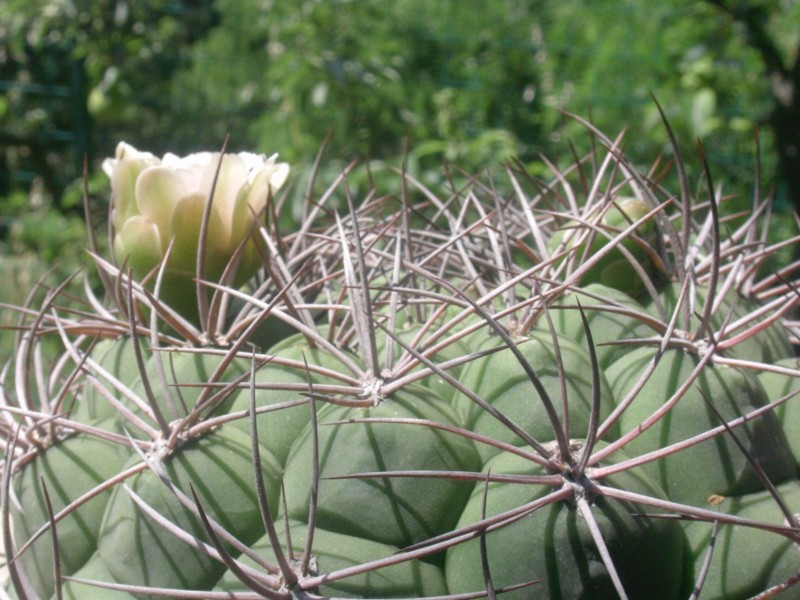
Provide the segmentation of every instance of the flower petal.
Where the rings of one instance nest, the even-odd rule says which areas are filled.
[[[278,154],[274,154],[266,161],[265,168],[272,167],[271,184],[273,188],[273,192],[280,188],[285,182],[288,177],[290,170],[289,163],[276,163]]]
[[[213,198],[214,205],[223,221],[226,231],[230,232],[236,201],[240,190],[247,180],[248,176],[248,167],[240,155],[232,154],[225,154],[220,166],[219,175]],[[214,164],[212,171],[216,170],[218,165]]]
[[[189,154],[183,158],[171,153],[164,154],[162,162],[165,166],[176,169],[192,169],[196,167],[203,169],[207,168],[212,165],[215,165],[218,159],[219,153],[203,152]]]
[[[106,159],[103,164],[103,169],[111,179],[111,187],[112,219],[116,229],[120,229],[125,220],[138,213],[135,197],[136,182],[140,174],[146,169],[152,166],[158,165],[160,161],[150,153],[140,152],[128,144],[120,143],[117,147],[116,159]]]
[[[207,200],[205,194],[198,193],[181,199],[175,206],[170,222],[171,238],[174,244],[168,265],[169,269],[194,274],[196,270],[197,256],[203,213]],[[217,211],[212,209],[206,241],[206,278],[217,278],[230,257],[226,249],[227,233],[223,226],[222,221]]]
[[[289,167],[286,163],[274,164],[274,155],[258,170],[251,173],[247,183],[241,189],[237,198],[232,221],[230,242],[234,247],[247,235],[252,224],[254,216],[260,214],[264,209],[271,194],[275,193],[288,177]]]
[[[175,206],[182,198],[196,194],[195,186],[191,172],[184,170],[178,170],[162,166],[147,168],[140,175],[136,183],[136,201],[139,213],[154,223],[159,228],[164,251],[171,237],[170,223]]]
[[[110,177],[116,165],[123,161],[138,160],[143,160],[151,164],[157,164],[161,161],[152,154],[148,152],[141,152],[131,145],[124,142],[119,142],[116,148],[114,158],[108,158],[104,160],[102,167],[105,173]]]
[[[190,315],[195,313],[194,299],[186,301],[186,292],[194,289],[202,220],[210,196],[212,201],[205,251],[204,279],[217,280],[254,224],[254,215],[262,212],[268,199],[287,180],[289,165],[276,162],[277,156],[251,153],[226,154],[203,152],[183,156],[167,153],[160,159],[123,142],[118,145],[115,158],[108,159],[102,164],[112,183],[112,216],[115,234],[113,242],[118,263],[126,259],[141,279],[162,261],[168,247],[173,244],[161,289],[163,297],[182,306]],[[248,239],[239,260],[235,282],[243,283],[262,264],[258,238]]]
[[[163,256],[159,231],[155,224],[141,216],[133,216],[126,221],[114,237],[114,247],[116,259],[120,265],[125,260],[132,269],[137,278],[141,279],[161,261]]]

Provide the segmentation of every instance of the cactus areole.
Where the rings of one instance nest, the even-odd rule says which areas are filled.
[[[779,252],[800,237],[769,243],[770,197],[756,197],[752,217],[729,216],[708,173],[708,191],[695,197],[681,167],[652,181],[626,158],[619,145],[582,120],[592,136],[592,152],[541,182],[518,166],[499,174],[464,177],[451,171],[442,186],[424,184],[406,171],[366,193],[348,183],[352,166],[330,182],[316,171],[300,198],[286,186],[289,165],[259,154],[204,153],[159,158],[123,143],[102,166],[111,179],[110,257],[91,247],[103,290],[86,285],[83,299],[64,292],[60,281],[18,309],[17,350],[0,372],[0,436],[5,454],[0,488],[10,597],[131,600],[144,598],[307,599],[330,597],[396,598],[703,599],[800,598],[800,513],[798,376],[796,308],[800,283],[792,266],[774,268]],[[304,215],[295,227],[284,231],[273,215]]]

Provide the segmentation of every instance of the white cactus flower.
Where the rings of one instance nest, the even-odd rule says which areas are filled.
[[[111,191],[114,255],[119,265],[125,260],[138,278],[144,277],[162,261],[171,242],[173,246],[167,265],[164,290],[169,302],[169,286],[185,288],[196,275],[197,254],[203,215],[209,196],[213,199],[206,242],[206,261],[204,266],[206,279],[218,279],[238,247],[252,229],[254,220],[263,210],[268,199],[288,178],[289,164],[276,162],[277,155],[269,156],[250,153],[226,154],[203,152],[181,157],[168,153],[162,159],[122,142],[117,146],[115,158],[104,160],[103,168],[111,181]],[[238,282],[252,275],[259,261],[254,242],[250,242],[241,257],[237,273]],[[212,196],[212,185],[218,168],[219,174]]]

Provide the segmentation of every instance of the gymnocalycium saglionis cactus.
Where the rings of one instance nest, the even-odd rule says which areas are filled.
[[[731,214],[704,163],[701,195],[694,195],[676,144],[674,169],[637,170],[614,141],[583,120],[594,151],[541,180],[512,163],[502,176],[451,174],[438,190],[401,171],[396,188],[352,197],[350,165],[330,184],[309,183],[299,226],[283,232],[275,216],[290,209],[286,166],[271,158],[220,153],[160,160],[125,145],[106,166],[114,185],[109,229],[115,255],[104,258],[89,237],[103,293],[87,285],[83,300],[42,284],[18,310],[17,351],[2,371],[3,535],[12,598],[181,598],[225,599],[346,597],[636,599],[800,597],[798,403],[800,367],[793,351],[798,286],[795,264],[771,270],[776,253],[800,240],[769,241],[771,202],[756,189],[750,213]]]

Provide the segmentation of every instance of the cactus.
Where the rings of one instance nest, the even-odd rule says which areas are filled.
[[[287,206],[289,195],[277,193],[288,173],[272,159],[254,164],[227,154],[203,161],[252,182],[244,191],[216,187],[206,170],[188,184],[194,216],[171,234],[153,201],[140,215],[129,204],[140,178],[175,180],[155,158],[125,146],[107,166],[114,182],[112,213],[113,258],[93,252],[104,291],[79,301],[55,287],[20,307],[16,354],[2,372],[3,518],[10,594],[19,598],[313,598],[321,596],[575,598],[745,598],[758,593],[800,597],[798,528],[797,369],[787,320],[798,301],[792,267],[764,276],[759,268],[789,241],[768,244],[769,198],[755,197],[752,217],[726,220],[709,173],[707,197],[692,197],[677,149],[677,196],[635,169],[614,142],[585,122],[596,142],[593,153],[543,182],[509,166],[505,197],[497,180],[471,177],[440,193],[403,172],[400,200],[378,189],[356,202],[349,196],[348,171],[320,191],[312,183],[303,220],[293,232],[280,232],[272,216]],[[250,207],[222,238],[216,200],[233,198]],[[184,192],[162,184],[169,212]],[[135,250],[144,230],[158,233],[158,244]],[[328,209],[338,198],[347,210]]]

